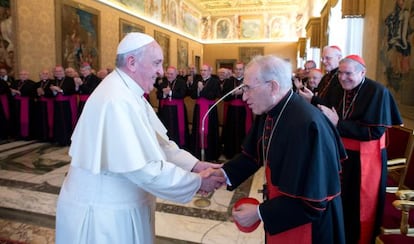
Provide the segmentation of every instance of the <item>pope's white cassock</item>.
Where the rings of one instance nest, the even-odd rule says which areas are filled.
[[[150,244],[154,242],[155,197],[183,203],[191,200],[201,185],[201,178],[196,174],[190,172],[198,160],[187,152],[178,148],[176,144],[168,139],[165,128],[159,120],[152,108],[143,96],[144,92],[132,79],[117,68],[103,80],[88,100],[74,132],[69,153],[72,158],[70,169],[61,189],[57,204],[56,223],[56,243],[79,243],[92,244],[135,243]]]

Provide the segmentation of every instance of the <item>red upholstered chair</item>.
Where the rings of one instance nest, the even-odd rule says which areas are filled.
[[[414,213],[409,214],[409,210],[414,207],[414,191],[414,154],[411,152],[406,162],[404,170],[399,182],[398,191],[395,193],[387,193],[386,196],[385,206],[383,220],[381,229],[383,233],[377,237],[377,243],[392,244],[414,243],[414,236],[409,236],[414,234]],[[413,147],[411,147],[411,151],[414,151]]]
[[[409,190],[405,190],[405,192],[400,192],[398,197],[405,196],[402,198],[412,199],[410,200],[395,200],[392,204],[394,208],[400,210],[400,233],[390,234],[382,234],[376,238],[376,244],[414,244],[414,229],[412,226],[413,221],[412,216],[414,212],[412,211],[410,220],[410,211],[414,209],[414,195],[414,191]],[[411,220],[411,226],[409,225]]]
[[[387,129],[387,150],[388,160],[390,160],[400,158],[404,158],[406,154],[406,144],[407,146],[411,135],[413,135],[413,130],[407,128],[403,126],[393,126]]]
[[[402,175],[406,166],[406,160],[410,157],[413,150],[414,144],[414,130],[409,129],[402,126],[393,126],[387,130],[387,145],[388,173],[387,186],[391,187],[395,187],[394,190],[395,192],[398,188],[399,182]]]

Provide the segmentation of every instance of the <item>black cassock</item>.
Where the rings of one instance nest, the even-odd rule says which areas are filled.
[[[10,88],[14,89],[19,90],[21,94],[19,95],[12,96],[13,99],[10,101],[10,105],[11,125],[13,135],[18,139],[33,139],[35,131],[33,117],[34,119],[34,100],[36,93],[36,85],[34,81],[30,80],[16,80],[12,82]]]
[[[263,165],[263,158],[267,158],[266,165],[268,176],[268,190],[267,199],[259,206],[264,225],[268,243],[345,243],[342,207],[340,195],[340,162],[346,155],[338,133],[330,121],[316,108],[294,93],[284,110],[282,108],[288,98],[287,96],[268,113],[257,117],[244,143],[242,153],[222,166],[233,185],[229,189],[234,189],[255,172]],[[263,138],[268,141],[268,146],[262,144]],[[264,134],[265,121],[271,122],[266,124],[267,128]],[[263,146],[269,147],[269,150],[263,150]],[[278,116],[283,111],[277,123]],[[274,128],[274,133],[268,133]]]
[[[210,161],[214,161],[218,159],[220,155],[219,134],[219,124],[217,107],[212,108],[205,120],[203,136],[201,135],[202,127],[202,119],[206,113],[220,96],[220,82],[218,78],[213,76],[205,80],[195,80],[191,88],[191,97],[196,100],[193,112],[193,118],[191,134],[190,145],[192,153],[197,157],[200,158],[201,154],[202,143],[201,138],[203,137],[204,141],[205,160]],[[197,90],[197,82],[204,82],[204,87],[199,93]]]
[[[231,94],[224,99],[223,116],[223,125],[222,134],[223,152],[224,156],[229,159],[241,151],[241,146],[246,135],[250,128],[252,123],[253,117],[251,110],[246,103],[242,101],[242,94],[237,95]],[[238,80],[234,77],[229,78],[224,81],[222,94],[225,95],[241,84],[243,81],[243,79]]]
[[[188,124],[187,111],[184,103],[184,99],[187,94],[187,87],[185,81],[178,77],[170,83],[166,78],[163,78],[162,82],[158,84],[156,93],[159,100],[158,115],[160,119],[164,125],[167,129],[167,134],[171,140],[175,142],[182,148],[188,148],[189,133]],[[172,91],[171,96],[165,97],[163,93],[162,89],[167,87],[169,86]]]
[[[347,242],[354,243],[361,239],[363,243],[375,241],[375,236],[379,234],[382,216],[384,208],[387,168],[387,154],[385,145],[386,129],[393,125],[401,125],[402,122],[398,108],[390,92],[381,84],[366,77],[362,83],[351,91],[345,92],[340,86],[326,97],[328,103],[334,106],[339,116],[337,128],[347,151],[348,159],[343,162],[343,185],[342,194]]]
[[[77,108],[75,92],[75,84],[73,78],[69,77],[65,77],[59,80],[55,78],[55,85],[61,88],[63,92],[55,94],[54,111],[54,140],[61,146],[66,146],[70,145],[70,139],[77,120]]]

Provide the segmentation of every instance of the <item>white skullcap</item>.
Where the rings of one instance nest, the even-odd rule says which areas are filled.
[[[131,32],[126,35],[121,41],[118,46],[117,50],[117,54],[122,54],[135,50],[148,44],[154,41],[154,40],[151,36],[141,33],[135,32]]]

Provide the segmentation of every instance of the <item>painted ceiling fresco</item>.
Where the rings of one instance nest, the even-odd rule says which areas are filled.
[[[228,0],[147,0],[143,1],[135,0],[99,0],[102,2],[111,3],[111,5],[136,16],[145,18],[156,24],[158,23],[165,27],[171,27],[170,29],[203,42],[223,42],[246,41],[297,41],[298,38],[305,35],[305,26],[310,14],[310,10],[325,0]]]

